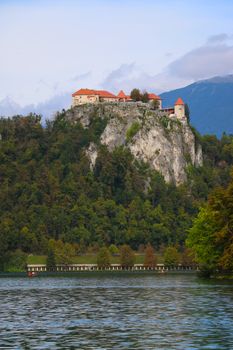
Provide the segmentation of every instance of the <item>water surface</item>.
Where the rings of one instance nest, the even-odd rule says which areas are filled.
[[[87,275],[78,274],[74,277],[12,278],[0,278],[0,349],[93,349],[97,350],[108,349],[168,349],[233,349],[233,285],[229,282],[203,281],[192,275],[124,274],[120,273],[108,274],[95,273]]]

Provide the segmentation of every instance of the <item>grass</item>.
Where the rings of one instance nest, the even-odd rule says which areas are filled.
[[[88,254],[84,255],[75,256],[72,263],[76,264],[96,264],[97,262],[97,255],[93,254]],[[30,264],[46,264],[46,256],[34,255],[29,255],[27,259],[27,263]],[[144,254],[135,254],[135,264],[143,264],[144,262]],[[120,264],[120,257],[118,256],[112,256],[111,259],[111,264]],[[163,261],[161,256],[160,255],[156,255],[157,257],[157,261],[158,263],[162,263]]]

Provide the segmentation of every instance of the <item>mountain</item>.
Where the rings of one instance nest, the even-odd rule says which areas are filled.
[[[22,110],[22,107],[18,104],[12,99],[8,96],[1,100],[0,103],[0,115],[3,116],[11,116],[17,114],[18,114],[18,112]]]
[[[4,116],[9,117],[16,115],[26,115],[30,113],[35,113],[43,115],[43,120],[50,118],[58,111],[69,108],[71,101],[71,93],[66,93],[64,94],[56,95],[44,102],[36,105],[33,104],[24,106],[17,104],[14,100],[9,97],[7,97],[0,101],[0,116]]]
[[[233,93],[233,75],[214,77],[210,79],[199,81],[185,87],[163,93],[161,95],[164,107],[173,106],[178,97],[182,97],[184,101],[188,104],[190,109],[191,123],[201,134],[215,134],[220,137],[223,132],[229,134],[233,134],[233,105],[232,101]],[[54,113],[60,110],[69,108],[71,101],[71,93],[65,93],[60,95],[56,95],[44,102],[36,105],[28,105],[23,107],[14,102],[11,98],[7,97],[4,100],[0,101],[0,116],[12,116],[18,114],[26,115],[31,112],[34,112],[43,115],[43,121],[48,118],[54,115]]]
[[[182,97],[185,102],[189,105],[191,121],[191,124],[195,126],[200,133],[205,134],[215,134],[219,136],[224,132],[229,134],[233,134],[233,105],[232,101],[233,93],[233,75],[230,75],[222,77],[215,77],[210,79],[199,81],[185,87],[160,94],[163,100],[163,105],[166,107],[171,105],[172,106],[178,97]]]

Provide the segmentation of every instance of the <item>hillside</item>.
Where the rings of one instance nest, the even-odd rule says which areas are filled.
[[[224,132],[229,134],[233,133],[233,106],[232,102],[233,90],[233,74],[225,77],[216,77],[211,79],[200,81],[179,89],[174,90],[161,94],[164,106],[168,106],[173,105],[175,101],[180,95],[189,106],[191,114],[191,123],[203,134],[215,134],[219,136]]]
[[[207,197],[210,190],[216,186],[228,184],[230,168],[233,163],[233,138],[226,136],[220,140],[207,137],[197,139],[187,123],[174,120],[168,120],[157,112],[150,110],[146,107],[105,105],[93,106],[80,107],[57,114],[56,118],[42,127],[40,117],[36,115],[0,119],[0,268],[10,260],[14,266],[18,264],[18,258],[26,254],[46,255],[51,244],[51,240],[55,240],[60,248],[66,243],[65,250],[71,247],[78,254],[103,246],[127,244],[136,249],[150,242],[157,250],[174,243],[182,249],[189,227],[201,204]],[[202,145],[205,164],[201,165],[200,150]]]

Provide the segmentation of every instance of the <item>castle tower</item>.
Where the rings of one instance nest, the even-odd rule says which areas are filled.
[[[180,98],[179,97],[175,103],[174,108],[174,112],[178,119],[183,119],[185,116],[185,105],[182,99]]]
[[[117,96],[119,99],[119,101],[124,102],[126,102],[127,98],[127,95],[123,92],[125,91],[121,90],[120,91]]]

